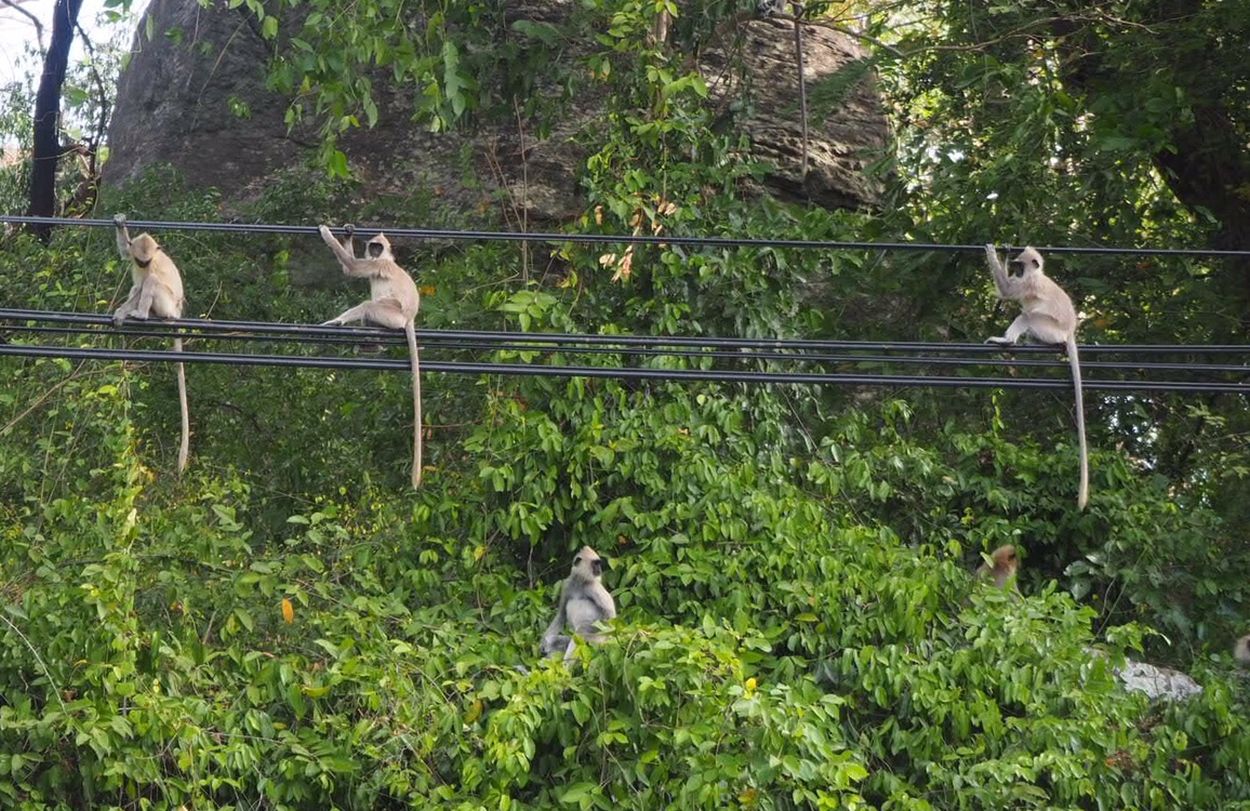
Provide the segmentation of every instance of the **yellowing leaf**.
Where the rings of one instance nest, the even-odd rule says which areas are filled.
[[[629,279],[632,271],[633,245],[626,252],[622,259],[617,264],[617,268],[612,278],[613,282]]]
[[[284,621],[288,624],[292,624],[294,621],[294,610],[293,605],[289,598],[284,597],[281,602],[281,610]]]

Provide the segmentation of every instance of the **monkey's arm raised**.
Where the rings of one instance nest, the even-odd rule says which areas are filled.
[[[130,249],[130,240],[125,223],[126,219],[124,214],[115,214],[113,218],[115,225],[116,240],[118,249],[120,256],[123,261],[132,261],[132,255]]]
[[[1018,284],[1008,275],[997,254],[994,245],[987,243],[985,247],[986,257],[999,298],[1004,299],[1017,300],[1019,296]]]
[[[114,215],[116,242],[121,259],[128,264],[132,271],[132,277],[137,272],[131,248],[131,241],[128,234],[125,215],[119,213]],[[119,324],[128,316],[134,313],[143,291],[146,279],[140,281],[137,277],[126,299],[114,312],[113,319],[115,324]]]
[[[371,278],[374,274],[373,269],[368,261],[359,259],[354,256],[354,248],[350,251],[337,240],[326,225],[319,226],[319,232],[324,242],[334,254],[344,273],[350,276],[364,278]]]

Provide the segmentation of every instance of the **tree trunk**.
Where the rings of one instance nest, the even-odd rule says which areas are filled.
[[[55,209],[56,170],[60,152],[59,133],[59,120],[61,96],[77,19],[83,0],[56,0],[50,45],[44,59],[44,65],[35,105],[29,215],[34,216],[53,216]],[[46,243],[51,233],[51,226],[34,224],[30,229]]]

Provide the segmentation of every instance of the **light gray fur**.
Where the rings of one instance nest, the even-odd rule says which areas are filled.
[[[613,598],[601,582],[602,563],[598,554],[588,546],[584,546],[575,557],[570,573],[563,583],[556,613],[542,637],[541,648],[543,656],[557,654],[563,649],[565,661],[572,658],[576,647],[574,638],[562,633],[566,626],[572,627],[573,631],[587,641],[596,644],[602,641],[604,635],[597,631],[597,623],[615,618],[616,612]]]
[[[128,317],[146,321],[151,317],[166,319],[181,319],[185,302],[180,272],[173,261],[149,234],[141,233],[132,240],[128,232],[125,215],[115,214],[114,219],[117,248],[123,261],[129,263],[132,276],[132,287],[127,298],[113,313],[113,323],[120,327]],[[177,463],[177,471],[180,476],[187,467],[189,456],[189,413],[184,364],[180,362],[176,365],[181,424],[180,445]],[[180,353],[183,349],[181,338],[175,337],[173,342],[174,350]]]
[[[1022,272],[1017,276],[1010,276],[1002,265],[992,244],[987,244],[984,248],[999,298],[1019,302],[1023,311],[1008,328],[1004,336],[987,339],[986,343],[1012,345],[1025,336],[1044,344],[1065,344],[1074,385],[1080,461],[1080,472],[1078,494],[1078,509],[1083,510],[1087,504],[1089,491],[1088,458],[1083,408],[1083,389],[1075,334],[1078,323],[1076,311],[1068,294],[1044,273],[1044,260],[1034,248],[1026,247],[1011,264],[1020,266]]]
[[[1233,655],[1236,661],[1244,667],[1250,667],[1250,634],[1239,638],[1236,642],[1233,649]]]
[[[395,262],[390,244],[384,234],[379,233],[367,242],[365,256],[358,258],[354,255],[353,226],[344,226],[348,233],[345,244],[340,243],[326,225],[320,225],[319,233],[338,261],[344,274],[352,278],[368,279],[370,286],[370,299],[343,312],[322,325],[339,325],[359,322],[391,329],[403,329],[409,347],[414,417],[413,454],[411,481],[413,489],[418,489],[422,479],[423,460],[421,388],[418,346],[416,342],[414,321],[420,306],[419,290],[409,274]]]

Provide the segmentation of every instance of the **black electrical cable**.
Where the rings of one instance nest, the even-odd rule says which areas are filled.
[[[1039,379],[780,372],[734,372],[643,367],[612,367],[435,361],[423,365],[423,371],[481,375],[509,375],[604,378],[623,380],[677,380],[734,383],[819,385],[824,384],[906,387],[1037,389],[1071,389],[1070,381],[1062,379]],[[177,352],[170,350],[124,350],[8,344],[0,344],[0,355],[94,360],[151,361],[386,371],[411,371],[407,359],[365,359],[193,352]],[[1085,379],[1084,387],[1089,390],[1138,392],[1143,391],[1200,393],[1250,393],[1250,386],[1234,383],[1176,381]]]
[[[1047,360],[1006,357],[988,358],[968,358],[900,355],[862,355],[801,352],[735,351],[711,349],[683,350],[631,347],[592,347],[528,345],[516,343],[479,343],[436,339],[422,341],[422,351],[495,352],[507,351],[544,354],[601,355],[647,358],[667,357],[745,362],[790,362],[794,363],[971,367],[997,366],[1011,368],[1049,368],[1067,370],[1070,366],[1066,360]],[[0,331],[71,336],[94,335],[118,335],[169,339],[179,337],[188,342],[196,340],[312,343],[345,346],[354,346],[369,342],[356,338],[316,337],[304,335],[282,336],[236,332],[197,334],[164,329],[120,327],[102,330],[93,326],[63,327],[17,324],[0,326]],[[1082,361],[1082,369],[1164,371],[1186,374],[1203,373],[1250,374],[1250,365],[1129,361],[1106,362]],[[386,341],[389,345],[406,346],[406,341],[401,337]]]
[[[1057,348],[1043,345],[1017,345],[1007,349],[993,344],[886,341],[848,341],[824,339],[756,339],[716,337],[611,335],[572,333],[538,333],[472,330],[439,330],[417,329],[417,336],[424,343],[443,339],[450,340],[556,345],[579,344],[621,346],[720,348],[782,350],[939,352],[963,352],[977,354],[1053,354]],[[363,343],[403,343],[402,335],[395,331],[372,327],[333,326],[205,319],[150,320],[151,327],[190,329],[211,332],[239,331],[281,335],[320,335],[357,338]],[[1079,348],[1080,354],[1153,354],[1178,355],[1250,354],[1250,345],[1082,344]],[[112,322],[108,315],[98,314],[0,308],[0,320],[92,324],[108,327]],[[144,329],[144,322],[129,320],[125,326]]]
[[[70,326],[58,326],[15,324],[0,324],[0,332],[14,332],[74,336],[95,336],[106,337],[112,335],[149,338],[181,338],[185,341],[200,340],[229,341],[243,341],[269,343],[284,342],[302,344],[355,346],[364,343],[361,338],[327,336],[258,334],[240,331],[230,331],[197,333],[174,329],[161,328],[161,322],[157,321],[138,326],[133,321],[124,326],[102,329],[92,325]],[[382,342],[389,345],[402,346],[407,344],[401,335],[399,339]]]
[[[984,244],[961,244],[746,238],[716,236],[638,235],[618,235],[535,232],[512,232],[394,227],[357,227],[354,234],[365,237],[384,231],[389,237],[425,240],[495,241],[523,241],[552,243],[680,245],[684,246],[786,248],[857,251],[983,252]],[[258,234],[316,235],[319,226],[249,223],[211,223],[135,220],[126,222],[131,228],[151,230],[211,231]],[[1223,250],[1192,248],[1138,248],[1086,246],[1034,246],[1043,253],[1094,254],[1126,254],[1148,256],[1250,257],[1250,250]],[[88,227],[115,227],[112,219],[85,219],[0,215],[0,223],[31,224]],[[333,227],[335,234],[346,234],[342,227]],[[1022,246],[1001,245],[1001,249],[1012,250]]]

